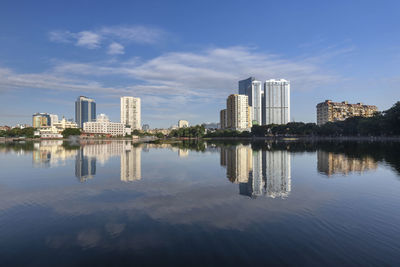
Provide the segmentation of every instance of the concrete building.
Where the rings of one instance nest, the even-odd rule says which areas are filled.
[[[317,113],[317,124],[320,125],[324,124],[328,122],[342,121],[350,117],[358,116],[365,117],[370,117],[374,115],[374,113],[378,111],[377,107],[373,105],[363,105],[363,103],[350,104],[346,101],[340,102],[332,102],[331,100],[327,100],[323,102],[316,105]]]
[[[227,109],[224,109],[220,111],[220,128],[223,129],[227,128]]]
[[[119,136],[123,136],[126,134],[131,134],[131,128],[125,126],[125,124],[121,123],[110,122],[108,118],[105,114],[99,114],[96,121],[92,122],[85,122],[83,125],[83,131],[87,134],[97,134],[106,135]]]
[[[51,126],[51,118],[49,114],[45,113],[36,113],[32,115],[32,124],[33,128],[39,128],[45,126]]]
[[[141,128],[141,99],[136,97],[124,96],[125,97],[121,97],[120,102],[120,111],[121,122],[125,125],[130,126],[132,130],[140,130]]]
[[[246,95],[233,94],[228,97],[227,102],[227,106],[226,113],[227,117],[226,122],[226,128],[237,130],[249,130],[251,127],[251,120],[250,116],[251,112],[248,103],[248,96]]]
[[[247,79],[239,81],[239,94],[248,96],[248,104],[250,108],[251,106],[251,120],[252,124],[262,125],[262,103],[263,102],[262,98],[263,94],[262,85],[261,81],[256,81],[254,77],[250,77]]]
[[[52,126],[55,124],[53,123],[58,123],[59,119],[58,120],[58,115],[54,114],[49,114],[50,118],[50,126]]]
[[[78,97],[75,103],[75,120],[78,125],[78,127],[83,128],[83,124],[86,122],[91,122],[96,120],[96,104],[94,100],[95,99],[88,98],[84,96],[79,96],[81,97]]]
[[[52,123],[52,127],[53,127],[57,128],[60,132],[68,128],[78,128],[78,127],[77,123],[68,120],[64,118],[63,119],[54,123]]]
[[[178,123],[178,128],[190,127],[189,126],[189,122],[185,120],[179,120]]]
[[[271,124],[287,124],[290,120],[290,82],[286,80],[282,79],[279,80],[272,79],[265,81],[264,85],[263,118],[262,124],[266,125]]]

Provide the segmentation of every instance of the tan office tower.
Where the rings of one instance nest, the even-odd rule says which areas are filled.
[[[131,97],[127,96],[123,96],[125,97],[121,97],[121,123],[125,124],[130,126],[132,130],[136,130],[134,129],[140,130],[141,128],[141,102],[140,98]]]
[[[248,96],[246,95],[233,94],[228,97],[227,102],[227,128],[238,130],[243,130],[251,128],[251,121],[249,120],[250,116],[249,115]]]

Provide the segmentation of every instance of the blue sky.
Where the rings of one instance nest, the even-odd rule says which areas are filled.
[[[327,99],[374,104],[382,111],[400,99],[400,2],[396,1],[136,1],[13,1],[3,0],[0,5],[0,124],[31,123],[31,115],[36,112],[47,112],[74,118],[74,102],[77,96],[85,95],[96,99],[98,113],[106,113],[114,121],[119,121],[119,97],[125,95],[142,97],[142,122],[154,127],[168,127],[181,119],[187,119],[190,123],[217,122],[228,95],[237,92],[237,80],[253,76],[262,81],[273,78],[282,78],[291,80],[292,120],[298,121],[315,122],[315,105]]]

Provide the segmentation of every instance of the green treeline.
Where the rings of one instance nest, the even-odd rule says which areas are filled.
[[[256,136],[260,137],[267,136],[285,136],[289,135],[302,136],[396,136],[400,135],[400,102],[397,102],[389,109],[385,111],[376,113],[373,117],[366,118],[364,117],[352,117],[343,121],[329,122],[319,126],[314,123],[293,122],[283,125],[275,125],[275,124],[259,126],[256,125],[251,128],[251,133],[228,130],[219,130],[213,133],[209,133],[204,137],[249,137]]]
[[[184,137],[195,138],[199,138],[203,137],[205,133],[205,129],[204,126],[200,125],[195,125],[197,126],[186,127],[175,129],[170,132],[169,136],[172,137]]]
[[[14,128],[9,130],[4,130],[0,131],[0,137],[20,137],[33,138],[34,136],[34,134],[35,128],[31,127],[27,127],[22,129],[18,128]]]

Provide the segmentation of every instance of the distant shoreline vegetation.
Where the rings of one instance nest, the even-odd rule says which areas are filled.
[[[319,126],[314,123],[292,122],[282,125],[277,125],[273,124],[260,126],[255,125],[251,128],[251,132],[247,131],[240,132],[233,130],[219,130],[209,133],[203,136],[208,138],[219,137],[253,137],[296,136],[323,136],[329,137],[352,136],[400,136],[400,102],[396,102],[390,109],[382,112],[377,112],[373,117],[351,117],[343,121],[329,122]]]

